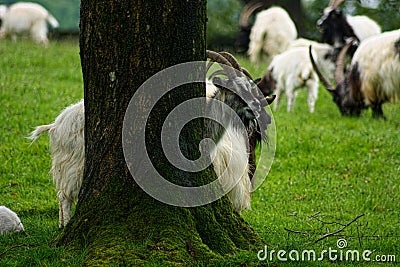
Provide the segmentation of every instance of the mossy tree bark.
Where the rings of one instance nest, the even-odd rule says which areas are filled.
[[[183,208],[166,205],[147,195],[134,181],[125,163],[122,144],[122,128],[125,112],[131,98],[144,81],[157,72],[178,63],[205,59],[206,0],[178,1],[145,1],[115,0],[107,1],[81,0],[80,53],[84,81],[86,162],[84,178],[75,214],[57,241],[59,245],[87,247],[87,264],[91,266],[112,263],[119,264],[140,265],[148,261],[177,263],[218,261],[225,255],[241,251],[251,251],[252,255],[261,244],[261,240],[248,224],[235,212],[226,197],[206,206],[191,208]],[[169,97],[162,99],[148,122],[147,146],[154,165],[170,180],[184,184],[194,184],[207,183],[216,178],[210,168],[199,173],[186,173],[171,167],[166,158],[162,156],[159,135],[164,114],[179,103],[187,99],[202,96],[204,92],[203,84],[191,84]],[[196,120],[182,131],[180,139],[184,154],[195,159],[204,124],[203,120]]]

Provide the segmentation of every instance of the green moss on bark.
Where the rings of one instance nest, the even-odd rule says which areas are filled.
[[[87,266],[103,266],[107,264],[125,264],[138,266],[150,262],[157,262],[183,264],[203,264],[214,263],[228,260],[228,256],[247,250],[251,252],[257,251],[262,245],[262,241],[247,224],[238,215],[233,212],[230,202],[225,198],[207,206],[192,208],[184,208],[169,206],[154,200],[139,190],[138,194],[128,197],[134,186],[123,185],[118,179],[110,179],[108,186],[102,193],[80,205],[78,213],[67,227],[59,240],[60,244],[73,240],[69,245],[80,247],[87,246]],[[85,212],[79,214],[79,210]]]

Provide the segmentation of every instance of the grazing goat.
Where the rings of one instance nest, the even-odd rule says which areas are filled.
[[[233,56],[227,53],[218,53],[211,51],[207,51],[208,56],[215,62],[222,64],[224,73],[229,79],[222,79],[218,77],[206,82],[206,95],[208,99],[212,98],[223,102],[235,111],[246,127],[245,132],[241,131],[238,122],[224,114],[219,114],[229,122],[229,126],[225,129],[219,124],[211,120],[206,124],[207,135],[217,144],[215,150],[211,151],[214,169],[218,176],[224,177],[223,189],[232,188],[228,195],[235,208],[238,212],[250,206],[251,180],[249,176],[249,171],[254,163],[250,156],[254,154],[254,147],[247,147],[249,136],[255,136],[259,133],[261,139],[265,139],[265,131],[270,119],[269,115],[265,112],[264,107],[270,103],[255,89],[256,85],[243,76],[242,70]],[[83,100],[66,108],[56,119],[53,124],[38,126],[31,134],[29,138],[34,142],[44,131],[49,131],[50,139],[50,148],[52,156],[52,166],[51,171],[56,188],[59,201],[59,224],[60,228],[64,226],[69,222],[71,215],[71,205],[78,200],[78,194],[82,183],[84,166],[84,103]],[[223,112],[214,101],[207,101],[210,113]],[[234,186],[232,178],[241,173],[240,181]],[[227,66],[236,66],[237,72]],[[235,89],[234,93],[226,88]],[[271,103],[273,98],[267,98]],[[264,122],[261,126],[258,121]]]
[[[334,69],[334,62],[331,60],[334,50],[330,45],[319,43],[304,39],[297,39],[292,45],[290,49],[274,57],[266,72],[262,78],[259,84],[260,89],[264,94],[269,95],[273,93],[276,97],[274,106],[274,110],[277,110],[279,105],[282,94],[285,92],[287,99],[287,111],[290,112],[293,108],[294,102],[299,89],[303,88],[307,88],[308,92],[308,102],[309,112],[313,113],[315,109],[315,105],[318,95],[319,78],[314,70],[309,58],[308,49],[309,44],[313,44],[313,52],[318,60],[322,65],[325,73],[331,73]]]
[[[255,23],[251,30],[248,54],[251,62],[257,65],[261,63],[268,65],[272,60],[274,56],[286,50],[297,37],[297,28],[287,12],[283,8],[277,7],[272,7],[268,9],[260,12],[256,16]]]
[[[384,117],[382,109],[382,104],[386,102],[396,102],[400,91],[400,66],[399,49],[400,29],[395,31],[385,32],[379,35],[371,37],[361,43],[355,54],[347,71],[344,74],[344,59],[351,42],[346,45],[339,54],[335,75],[336,87],[333,87],[328,81],[320,72],[311,54],[310,55],[313,65],[323,84],[332,95],[334,101],[337,105],[342,115],[352,115],[359,116],[362,110],[371,106],[373,117],[377,118]]]
[[[16,213],[4,206],[0,206],[0,234],[8,234],[14,232],[19,232],[24,231],[24,227]]]
[[[350,54],[353,55],[357,47],[357,44],[367,38],[381,33],[381,28],[375,21],[365,16],[356,16],[344,15],[339,6],[345,0],[331,0],[327,8],[324,9],[323,16],[318,20],[317,24],[322,32],[322,41],[332,45],[337,48],[343,47],[348,38],[353,38],[359,42],[354,42],[354,47],[350,49]]]
[[[241,53],[247,51],[249,46],[251,29],[253,25],[251,24],[250,24],[249,20],[252,14],[258,10],[262,8],[264,8],[265,3],[263,2],[259,2],[259,0],[254,0],[250,1],[244,6],[240,15],[239,24],[240,29],[235,43],[236,51]]]
[[[52,166],[50,172],[52,174],[54,183],[56,188],[59,205],[59,224],[60,228],[66,225],[69,221],[71,217],[71,205],[78,200],[78,194],[82,183],[84,167],[84,101],[82,100],[77,103],[65,108],[52,124],[39,126],[31,133],[29,139],[35,141],[44,131],[49,131],[50,141],[50,150],[52,157]]]
[[[27,3],[21,2],[11,5],[10,7],[6,8],[4,14],[0,18],[2,20],[2,24],[0,30],[0,38],[4,38],[7,34],[11,35],[13,40],[15,41],[17,37],[17,34],[21,34],[29,32],[34,41],[47,45],[48,43],[47,33],[48,31],[47,23],[50,23],[53,28],[57,28],[59,25],[58,21],[43,7],[38,4],[34,3]]]

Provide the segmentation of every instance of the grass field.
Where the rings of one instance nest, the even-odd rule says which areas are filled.
[[[400,262],[400,120],[400,109],[398,104],[385,104],[384,111],[388,120],[372,120],[370,111],[364,113],[361,118],[342,118],[329,95],[321,86],[314,115],[308,112],[305,92],[300,93],[292,113],[286,112],[285,97],[279,110],[274,113],[277,132],[277,146],[275,159],[270,173],[260,188],[253,193],[252,210],[244,212],[243,216],[266,241],[268,254],[275,249],[272,263],[268,258],[259,264],[278,265],[283,263],[277,258],[277,251],[282,250],[280,256],[288,258],[287,266],[332,265],[326,253],[323,261],[291,261],[289,255],[295,257],[294,249],[301,254],[305,250],[315,250],[317,259],[324,250],[335,249],[342,253],[342,261],[336,259],[335,264],[346,266],[366,266],[377,264],[374,260],[394,255]],[[0,130],[0,205],[4,205],[17,212],[25,227],[26,233],[0,236],[0,266],[81,266],[86,251],[71,251],[51,246],[51,242],[60,232],[58,228],[58,206],[55,191],[49,174],[50,162],[47,135],[31,145],[25,138],[34,126],[51,122],[65,106],[74,103],[83,97],[83,89],[78,44],[73,42],[52,43],[47,49],[26,41],[14,44],[3,40],[0,44]],[[347,250],[357,250],[360,254],[360,261],[345,261],[345,255]],[[261,75],[263,69],[255,70],[246,59],[239,57],[241,64],[252,72]],[[366,250],[374,251],[369,256],[370,262],[363,261],[361,255]],[[339,239],[345,239],[348,245],[340,250],[337,245]],[[331,234],[343,228],[340,233],[324,238],[326,234]]]

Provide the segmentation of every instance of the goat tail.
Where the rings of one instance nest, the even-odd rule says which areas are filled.
[[[48,131],[55,125],[53,124],[48,124],[50,125],[45,125],[37,126],[35,130],[31,132],[30,136],[26,138],[33,142],[37,140],[43,132]]]
[[[52,15],[48,14],[47,19],[47,20],[53,28],[57,28],[59,27],[59,23]]]

